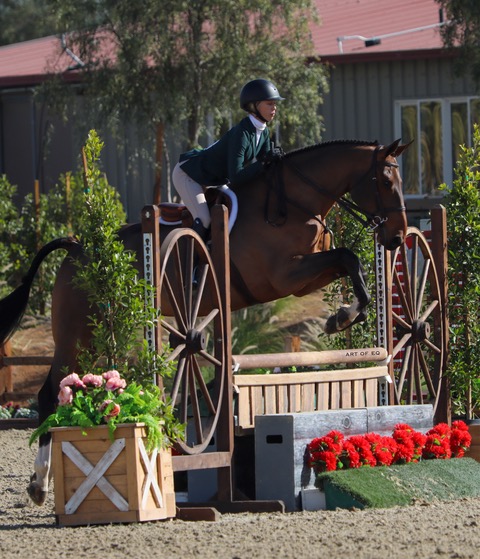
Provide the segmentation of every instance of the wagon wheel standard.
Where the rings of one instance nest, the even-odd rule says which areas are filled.
[[[226,370],[223,328],[224,319],[218,282],[209,252],[197,234],[190,229],[178,229],[170,233],[161,245],[161,270],[158,291],[161,295],[161,324],[163,342],[167,342],[172,350],[169,359],[177,362],[176,372],[169,390],[179,420],[186,425],[185,441],[177,441],[176,446],[178,451],[184,454],[198,454],[204,451],[212,439],[218,420]],[[162,309],[168,309],[169,318],[163,316]]]
[[[426,239],[418,229],[410,227],[404,244],[396,250],[392,258],[392,284],[393,337],[394,343],[393,353],[395,380],[395,404],[432,404],[435,412],[439,400],[443,371],[445,344],[444,330],[446,326],[443,322],[442,313],[442,302],[439,282],[434,260]]]

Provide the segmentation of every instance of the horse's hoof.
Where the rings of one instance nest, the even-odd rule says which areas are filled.
[[[48,492],[44,490],[34,481],[32,481],[27,488],[27,492],[29,496],[34,503],[39,506],[43,505],[47,497]]]

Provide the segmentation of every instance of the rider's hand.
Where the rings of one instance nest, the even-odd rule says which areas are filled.
[[[281,147],[275,147],[265,155],[262,162],[264,167],[267,168],[273,163],[275,163],[279,161],[283,158],[284,153]]]

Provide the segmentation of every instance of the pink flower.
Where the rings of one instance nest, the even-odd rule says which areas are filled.
[[[90,373],[83,375],[82,380],[85,385],[89,385],[94,387],[98,387],[102,386],[103,382],[103,377],[100,375],[95,375]]]
[[[113,369],[106,372],[102,375],[105,380],[108,380],[112,378],[120,378],[120,375],[118,371]]]
[[[80,378],[77,373],[72,373],[68,375],[60,382],[60,389],[66,386],[72,386],[76,388],[85,388],[85,385]]]
[[[58,396],[58,404],[61,406],[68,405],[72,403],[73,399],[73,391],[71,387],[69,386],[63,386],[60,390]]]
[[[101,412],[105,412],[103,411],[108,410],[104,417],[104,420],[107,421],[112,418],[118,416],[118,413],[119,415],[121,409],[119,404],[115,403],[110,399],[106,400],[100,405],[99,410]]]
[[[115,377],[110,377],[107,381],[105,386],[106,390],[113,391],[118,389],[122,389],[126,387],[126,381],[123,379]]]

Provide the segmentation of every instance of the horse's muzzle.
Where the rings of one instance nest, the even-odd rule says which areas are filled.
[[[391,240],[389,244],[384,247],[388,249],[389,250],[394,250],[402,245],[404,241],[404,239],[403,235],[397,235]]]

